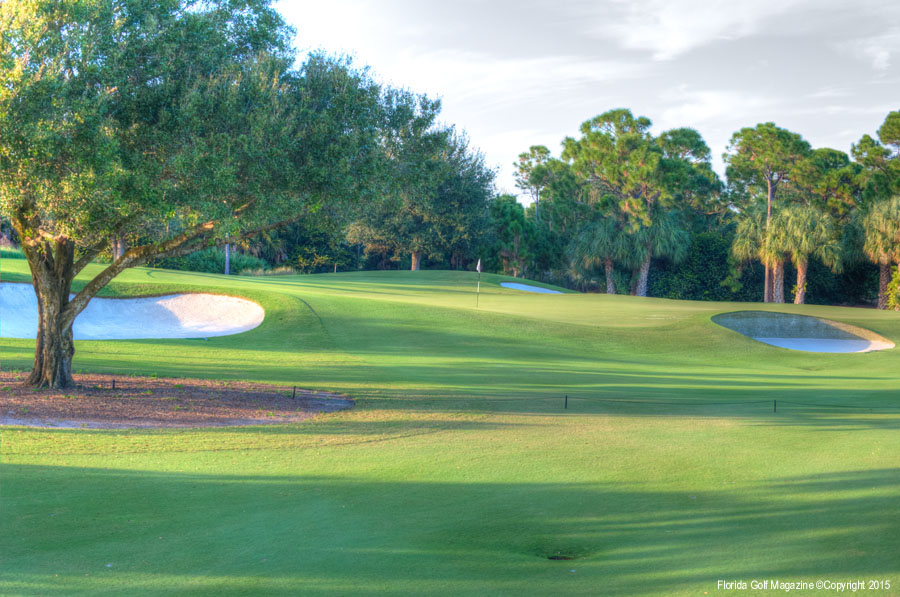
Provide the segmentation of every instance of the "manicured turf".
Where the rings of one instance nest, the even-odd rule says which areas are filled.
[[[277,382],[349,393],[358,399],[357,409],[294,426],[226,429],[105,431],[4,428],[0,432],[0,593],[44,595],[150,593],[239,595],[319,593],[472,594],[714,594],[717,579],[890,579],[893,589],[868,594],[900,594],[900,397],[897,393],[900,349],[868,354],[816,355],[766,346],[711,323],[711,315],[748,306],[585,295],[537,295],[499,288],[500,276],[483,275],[480,308],[475,310],[474,273],[388,272],[276,278],[246,278],[139,270],[120,276],[111,293],[134,294],[189,290],[235,293],[258,301],[268,310],[262,327],[242,335],[201,340],[78,342],[76,370]],[[778,309],[857,324],[900,342],[900,315],[870,310],[785,306]],[[33,342],[2,339],[3,369],[29,367]],[[24,261],[3,260],[3,280],[26,279]],[[556,553],[577,559],[548,561]]]

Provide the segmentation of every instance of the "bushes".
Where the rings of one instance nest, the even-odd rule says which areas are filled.
[[[756,302],[763,300],[764,268],[757,262],[743,265],[739,270],[732,270],[729,258],[732,239],[731,235],[715,232],[706,232],[694,235],[687,259],[677,266],[668,262],[653,262],[650,281],[650,296],[675,299]],[[806,303],[813,304],[853,305],[874,304],[877,297],[878,267],[870,263],[853,264],[840,274],[836,274],[816,259],[810,259]],[[792,302],[795,291],[796,270],[788,260],[785,265],[785,301]]]
[[[693,237],[687,258],[678,266],[669,262],[654,262],[651,272],[649,287],[649,296],[677,299],[721,301],[757,301],[761,299],[762,291],[762,277],[755,266],[746,266],[739,272],[732,271],[730,257],[732,236],[716,232],[705,232],[697,234]],[[725,282],[736,278],[739,284]]]
[[[840,274],[835,274],[817,260],[811,260],[808,275],[808,287],[806,299],[807,304],[846,305],[874,305],[877,301],[878,279],[878,265],[866,262],[862,262],[850,265]],[[790,284],[785,285],[791,287],[795,286],[793,279]]]
[[[152,263],[152,267],[208,273],[224,273],[225,265],[225,254],[223,249],[212,247],[182,257],[161,259]],[[270,268],[264,260],[245,254],[232,251],[230,258],[231,273],[239,273],[243,270],[264,270]]]

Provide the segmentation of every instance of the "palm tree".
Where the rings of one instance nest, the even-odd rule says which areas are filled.
[[[627,235],[618,221],[612,217],[600,217],[584,226],[568,248],[568,255],[573,270],[581,277],[585,277],[588,272],[598,269],[602,266],[605,272],[606,294],[616,294],[614,275],[615,263],[627,261],[629,256]]]
[[[649,226],[642,225],[630,235],[632,242],[632,262],[638,265],[632,294],[636,296],[647,296],[650,266],[652,258],[667,258],[676,263],[680,262],[686,257],[690,243],[690,233],[685,229],[680,213],[672,211],[664,212],[660,209],[656,209],[651,219]]]
[[[775,240],[775,227],[771,225],[767,212],[755,207],[743,212],[739,219],[732,247],[732,253],[739,261],[746,262],[758,260],[766,267],[770,280],[765,286],[763,302],[769,302],[784,303],[784,264],[786,257],[786,253]]]
[[[783,255],[789,255],[797,270],[797,283],[794,304],[804,304],[806,294],[808,265],[810,256],[816,256],[826,265],[839,272],[841,266],[841,246],[834,221],[829,215],[814,207],[802,205],[791,205],[780,210],[773,219],[769,237],[770,250]],[[775,302],[783,302],[783,280],[781,285],[782,301]],[[775,270],[784,272],[783,265]],[[776,278],[776,296],[778,291],[778,283]]]
[[[732,246],[732,255],[741,262],[759,261],[766,264],[767,257],[766,252],[767,228],[766,213],[759,209],[751,208],[741,213],[738,222]],[[769,288],[764,289],[764,302],[768,299]]]
[[[766,247],[767,263],[771,264],[773,281],[773,295],[772,302],[777,303],[785,303],[784,280],[784,270],[786,258],[786,254],[771,243],[767,243]]]
[[[900,195],[891,199],[876,202],[868,210],[863,218],[863,225],[865,236],[863,250],[870,260],[879,265],[880,274],[879,279],[878,309],[886,309],[887,303],[888,285],[891,279],[891,268],[893,264],[900,262]]]

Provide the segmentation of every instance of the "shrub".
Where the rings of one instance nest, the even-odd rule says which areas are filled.
[[[239,272],[239,275],[246,276],[272,276],[293,275],[297,275],[298,271],[292,267],[288,266],[280,266],[269,269],[262,268],[250,269],[244,269]]]
[[[215,247],[211,247],[182,257],[162,259],[155,262],[151,266],[160,268],[209,273],[224,273],[225,263],[225,257],[224,250]],[[270,268],[265,261],[254,256],[232,251],[230,258],[231,273],[239,273],[245,270],[264,270]]]
[[[656,297],[693,300],[738,301],[749,301],[760,300],[762,292],[762,280],[760,275],[757,285],[757,267],[753,264],[746,265],[739,271],[733,271],[729,258],[731,250],[731,236],[716,232],[706,232],[697,234],[693,237],[687,258],[679,265],[664,261],[654,262],[651,272],[649,294]]]
[[[896,266],[892,268],[892,278],[887,288],[887,309],[896,311],[900,310],[900,270]]]

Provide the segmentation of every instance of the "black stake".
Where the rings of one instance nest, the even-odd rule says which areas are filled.
[[[777,412],[777,399],[773,399],[773,412]]]
[[[567,409],[567,401],[568,397],[566,394],[565,399],[565,403],[563,404],[565,404],[564,408]]]
[[[112,390],[115,390],[115,380],[113,377],[112,382]]]
[[[293,386],[293,393],[292,398],[295,399],[296,399],[296,386]]]

